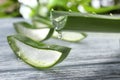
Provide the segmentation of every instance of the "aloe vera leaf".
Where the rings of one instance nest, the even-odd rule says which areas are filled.
[[[60,26],[56,26],[55,24],[52,25],[55,27],[57,27],[58,30],[63,30],[61,29],[68,30],[76,30],[81,31],[96,32],[112,32],[119,33],[120,31],[120,25],[119,27],[120,23],[120,16],[113,16],[105,15],[101,15],[95,14],[97,15],[91,14],[83,14],[75,12],[71,12],[57,11],[52,11],[51,15],[52,17],[52,22],[53,24],[56,19],[59,19],[59,17],[63,17],[64,18],[64,22],[62,19],[63,23],[61,24],[65,24],[61,26],[62,25],[59,25],[61,21],[61,20],[58,20],[58,23],[55,23]]]

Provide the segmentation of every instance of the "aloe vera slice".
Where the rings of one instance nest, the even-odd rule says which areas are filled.
[[[56,38],[58,38],[61,34],[61,40],[63,40],[71,42],[77,42],[82,40],[87,37],[87,34],[83,33],[76,32],[70,31],[62,31],[60,35],[58,32],[54,31],[53,37]]]
[[[112,32],[119,33],[120,31],[120,16],[111,16],[105,15],[89,14],[83,14],[75,12],[71,12],[57,11],[52,11],[51,15],[52,19],[53,26],[56,27],[56,30],[77,30],[81,31],[96,32]],[[65,20],[63,21],[62,19],[62,22],[60,17],[63,17],[61,18]],[[62,23],[64,25],[59,25]]]
[[[8,41],[9,44],[12,49],[17,56],[25,62],[30,65],[36,68],[40,69],[44,69],[49,68],[55,65],[56,64],[57,64],[64,60],[70,51],[70,48],[62,46],[54,45],[46,44],[39,42],[33,41],[33,40],[22,35],[12,35],[7,37]]]
[[[36,28],[33,26],[25,22],[17,22],[19,23],[14,23],[14,26],[16,30],[18,33],[26,36],[36,41],[40,41],[45,40],[51,37],[54,31],[54,29],[52,28]]]

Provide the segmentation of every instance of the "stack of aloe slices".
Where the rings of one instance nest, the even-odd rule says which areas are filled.
[[[61,35],[61,37],[60,40],[68,41],[68,42],[79,42],[81,41],[87,37],[87,34],[83,32],[76,32],[76,31],[73,31],[71,30],[70,32],[69,30],[62,30],[60,33],[57,31],[54,30],[53,35],[52,35],[52,38],[56,38],[59,39],[59,36]],[[55,29],[55,27],[53,27],[52,22],[49,19],[46,19],[47,18],[43,19],[43,18],[38,18],[38,17],[36,17],[33,19],[33,22],[36,28],[45,28],[45,27],[52,26],[51,28],[54,28]],[[43,25],[41,26],[41,25]],[[46,25],[45,24],[46,24]],[[50,28],[50,27],[49,27]],[[61,33],[61,34],[60,34]]]
[[[51,22],[49,22],[51,21],[46,19],[40,18],[34,18],[33,21],[33,25],[26,22],[20,22],[14,23],[14,27],[17,32],[18,33],[26,36],[36,41],[43,41],[48,39],[52,36],[53,38],[57,38],[59,37],[59,33],[53,29],[55,28],[53,27]],[[88,34],[72,31],[62,31],[61,34],[62,35],[61,40],[73,42],[78,42],[85,38],[87,35]]]
[[[51,37],[54,31],[54,28],[50,27],[50,26],[43,28],[36,28],[30,24],[29,24],[25,22],[17,22],[19,23],[14,23],[14,26],[16,30],[19,33],[16,35],[12,35],[7,37],[9,44],[12,49],[17,56],[25,62],[34,67],[40,69],[46,69],[51,67],[54,66],[54,65],[59,63],[64,60],[67,56],[71,49],[71,48],[66,47],[62,46],[56,45],[47,44],[43,43],[43,41]]]
[[[71,49],[72,48],[70,48],[63,46],[48,44],[46,44],[43,42],[53,36],[55,37],[59,36],[55,34],[57,33],[54,29],[54,28],[49,20],[42,18],[34,18],[33,20],[33,24],[32,24],[25,22],[20,22],[14,23],[14,27],[16,31],[19,34],[9,36],[7,37],[8,41],[9,44],[12,49],[17,56],[25,62],[30,65],[36,68],[41,69],[45,69],[50,68],[55,65],[63,61],[67,56]],[[77,41],[82,39],[83,39],[84,35],[81,35],[84,33],[68,32],[64,31],[66,32],[64,36],[63,34],[63,40],[69,39],[67,40],[70,41],[76,41],[76,40],[72,38],[69,38],[69,36],[67,36],[66,35],[71,34],[74,36],[75,35],[79,37],[77,40]],[[65,38],[65,35],[66,37],[68,38]]]
[[[37,25],[36,23],[37,19],[36,21],[34,20],[32,21],[35,21],[34,24],[29,24],[25,22],[19,22],[14,24],[14,26],[16,30],[18,33],[17,35],[12,35],[7,37],[9,44],[17,56],[30,65],[39,69],[44,69],[49,68],[60,62],[64,60],[70,51],[70,48],[62,46],[56,45],[46,44],[45,45],[44,40],[49,39],[52,35],[54,36],[58,36],[58,33],[54,32],[54,28],[56,31],[67,30],[71,30],[86,31],[105,32],[120,32],[120,26],[119,28],[120,23],[120,19],[119,17],[107,16],[100,15],[84,14],[70,12],[52,11],[51,17],[52,15],[52,19],[53,27],[50,21],[46,21],[43,19],[39,19]],[[67,31],[69,32],[63,32],[64,35],[62,35],[63,39],[73,42],[72,41],[80,40],[86,37],[86,34],[77,32],[71,32]]]

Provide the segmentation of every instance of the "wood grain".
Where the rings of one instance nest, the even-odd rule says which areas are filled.
[[[17,58],[12,51],[8,45],[6,37],[9,35],[15,34],[15,32],[12,24],[17,21],[21,21],[23,19],[19,19],[18,18],[14,19],[0,19],[0,80],[120,80],[120,38],[120,34],[116,34],[110,33],[111,34],[95,33],[88,33],[89,35],[86,39],[78,43],[74,43],[66,42],[59,40],[55,39],[51,39],[45,42],[47,43],[51,43],[68,46],[72,48],[72,50],[67,58],[61,63],[50,69],[46,70],[38,70],[33,68],[26,64],[22,61]]]

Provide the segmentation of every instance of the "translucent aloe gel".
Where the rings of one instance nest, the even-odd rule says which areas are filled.
[[[67,16],[65,15],[54,15],[54,13],[51,13],[51,19],[52,23],[56,30],[56,31],[60,31],[65,25],[66,19],[67,21]]]

